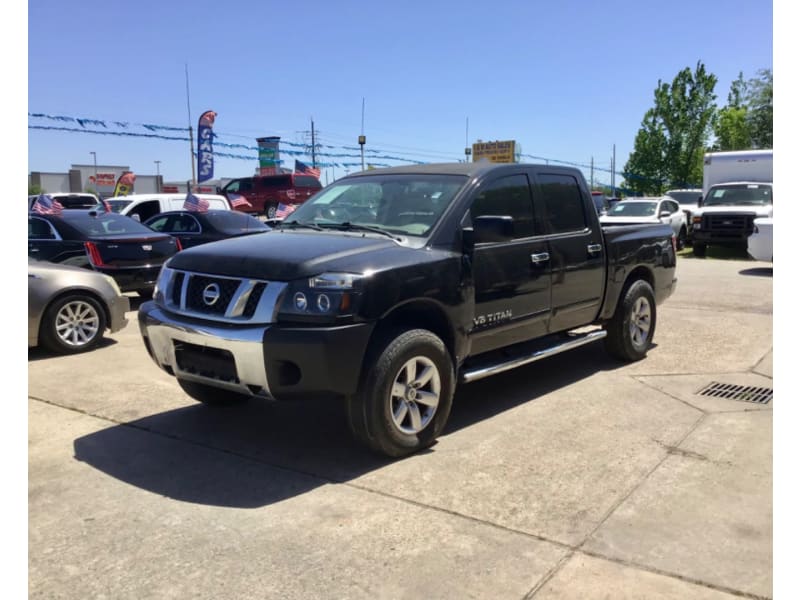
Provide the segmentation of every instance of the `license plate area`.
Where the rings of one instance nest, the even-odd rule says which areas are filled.
[[[239,383],[235,361],[231,352],[226,350],[202,346],[180,341],[174,341],[174,350],[178,369],[186,373],[230,383]]]

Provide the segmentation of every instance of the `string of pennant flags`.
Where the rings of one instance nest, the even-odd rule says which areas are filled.
[[[124,121],[99,119],[28,112],[29,118],[55,121],[65,123],[76,124],[80,127],[53,126],[29,124],[28,129],[58,131],[156,139],[189,142],[190,138],[184,135],[166,135],[158,132],[186,132],[188,128],[146,123],[135,123]],[[315,143],[314,156],[330,159],[345,158],[361,158],[362,152],[369,157],[369,166],[374,167],[390,167],[389,163],[375,162],[375,160],[390,160],[415,164],[424,164],[428,162],[390,154],[380,149],[349,146],[335,146]],[[260,147],[239,143],[220,142],[218,133],[210,131],[214,148],[212,152],[214,156],[236,160],[259,161],[266,164],[283,164],[283,160],[274,160],[258,155]],[[615,173],[629,179],[650,180],[650,178],[631,173],[619,172],[599,166],[526,154],[520,154],[521,157],[552,163],[560,164],[607,173]],[[280,153],[294,157],[310,156],[310,144],[292,142],[280,139]],[[316,160],[317,166],[322,168],[337,167],[341,168],[360,167],[362,162],[339,162],[332,160],[324,161]],[[257,156],[225,152],[220,152],[217,148],[255,152]],[[147,132],[129,131],[132,128],[144,128]],[[197,152],[193,149],[193,154],[197,159]],[[339,152],[326,152],[325,149]]]

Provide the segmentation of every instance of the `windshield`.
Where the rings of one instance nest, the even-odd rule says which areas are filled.
[[[690,204],[696,206],[698,199],[702,196],[702,192],[698,190],[696,191],[689,190],[685,191],[669,191],[665,194],[678,201],[679,204]]]
[[[608,212],[608,216],[627,217],[648,217],[655,216],[655,212],[657,207],[657,202],[628,202],[622,201],[615,204]]]
[[[772,186],[763,184],[724,184],[712,187],[709,192],[704,202],[704,206],[739,205],[767,205],[772,204]]]
[[[116,213],[120,213],[123,208],[132,203],[132,200],[125,200],[109,199],[105,201],[110,207],[112,212]]]
[[[334,227],[343,223],[366,226],[397,234],[426,237],[458,191],[467,181],[466,176],[407,174],[394,174],[357,177],[336,182],[325,188],[303,204],[284,220],[288,223],[296,222],[326,227]]]

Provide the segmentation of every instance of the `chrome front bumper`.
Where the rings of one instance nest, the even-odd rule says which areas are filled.
[[[159,367],[176,377],[248,395],[272,398],[265,368],[263,338],[268,326],[216,326],[208,324],[201,324],[191,320],[181,320],[157,307],[154,302],[145,302],[139,309],[138,318],[140,330],[150,355]],[[181,343],[193,344],[200,347],[229,352],[234,361],[236,376],[234,382],[201,375],[181,369],[176,354],[176,345]]]

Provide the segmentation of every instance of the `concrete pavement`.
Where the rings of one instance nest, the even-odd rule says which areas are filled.
[[[772,388],[772,272],[764,263],[680,258],[678,291],[659,309],[655,344],[644,361],[628,365],[612,361],[598,343],[459,388],[446,432],[432,449],[396,462],[374,457],[351,440],[338,405],[312,400],[289,404],[248,403],[244,407],[212,409],[190,401],[171,378],[153,366],[143,347],[134,321],[90,354],[59,358],[36,350],[29,352],[29,593],[31,598],[599,598],[772,598],[772,406],[697,395],[710,382]]]

